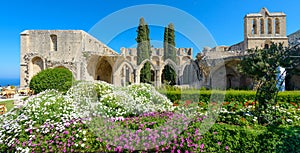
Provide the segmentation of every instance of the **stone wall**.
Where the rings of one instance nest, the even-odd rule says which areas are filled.
[[[37,73],[42,70],[47,68],[60,67],[64,67],[68,69],[72,72],[76,79],[89,78],[86,73],[85,68],[81,68],[82,65],[85,65],[86,61],[86,56],[92,52],[98,54],[117,55],[117,53],[93,37],[87,33],[81,30],[27,30],[22,32],[20,37],[21,41],[20,58],[20,87],[28,86],[31,78]],[[81,73],[85,73],[82,76]]]

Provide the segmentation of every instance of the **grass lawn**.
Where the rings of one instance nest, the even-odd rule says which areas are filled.
[[[13,104],[14,100],[6,100],[8,101],[4,101],[0,102],[0,104],[5,104],[6,108],[7,108],[7,112],[11,110],[14,106]]]

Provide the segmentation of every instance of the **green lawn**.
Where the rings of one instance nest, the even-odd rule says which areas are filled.
[[[15,106],[13,104],[14,100],[6,100],[8,101],[4,101],[0,102],[0,104],[5,104],[5,105],[7,109],[7,111],[9,111]]]

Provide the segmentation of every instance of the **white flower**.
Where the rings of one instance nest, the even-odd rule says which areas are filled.
[[[81,147],[84,147],[86,145],[83,143],[82,142]]]

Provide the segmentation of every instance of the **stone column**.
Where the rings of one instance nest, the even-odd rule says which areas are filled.
[[[136,84],[140,83],[140,72],[136,70],[135,71],[135,83],[138,83]]]
[[[156,83],[157,81],[156,86],[159,87],[162,85],[161,82],[161,75],[162,75],[161,71],[162,73],[161,69],[157,69],[159,70],[156,70],[156,74],[157,78],[156,81],[157,79]]]
[[[123,82],[121,84],[123,83],[123,86],[127,85],[126,84],[126,74],[127,76],[126,71],[126,66],[123,66],[123,70],[122,74],[123,72],[122,76]]]

